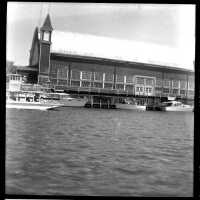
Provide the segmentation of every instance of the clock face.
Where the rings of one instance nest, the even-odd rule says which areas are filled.
[[[43,40],[48,41],[49,41],[49,34],[50,36],[49,32],[44,32],[44,35]]]

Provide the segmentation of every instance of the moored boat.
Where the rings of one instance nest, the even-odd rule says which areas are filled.
[[[53,108],[69,106],[74,107],[84,107],[86,100],[85,98],[77,96],[72,96],[68,94],[63,91],[52,91],[52,88],[36,84],[28,83],[23,80],[23,76],[18,74],[10,74],[6,76],[8,80],[6,86],[6,108],[30,109],[48,110]]]
[[[146,109],[146,105],[141,105],[136,102],[126,99],[125,99],[121,102],[116,103],[116,108],[120,109],[124,109],[137,110],[145,111]]]
[[[194,109],[194,107],[190,105],[182,104],[184,103],[177,101],[173,100],[171,101],[163,102],[161,103],[165,106],[165,110],[168,111],[193,111]]]
[[[129,104],[125,104],[117,103],[116,106],[116,108],[121,109],[125,109],[136,110],[140,110],[145,111],[146,110],[146,106],[144,105]]]
[[[24,109],[39,110],[48,110],[53,109],[59,107],[61,107],[61,105],[55,105],[47,104],[43,104],[36,102],[28,103],[22,102],[24,103],[20,102],[7,102],[6,104],[6,108]]]
[[[46,99],[44,98],[44,94],[37,92],[23,92],[19,91],[17,92],[7,92],[6,99],[6,108],[26,109],[47,110],[63,106],[65,105],[53,99]]]
[[[166,111],[166,106],[161,103],[152,103],[154,104],[149,104],[146,106],[146,110],[149,111]]]
[[[23,91],[20,91],[16,92],[7,92],[6,103],[6,108],[28,109],[48,110],[51,109],[61,107],[83,107],[87,101],[83,98],[78,97],[74,98],[69,95],[70,94],[62,93],[51,93],[37,92]]]
[[[63,104],[64,107],[84,107],[87,101],[86,97],[74,96],[69,95],[71,94],[63,93],[55,93],[58,94],[59,98],[59,102],[62,104]]]

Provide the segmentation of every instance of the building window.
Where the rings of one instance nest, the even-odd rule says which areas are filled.
[[[114,75],[110,73],[105,73],[105,81],[112,82],[113,81]]]
[[[71,79],[74,80],[80,80],[80,71],[72,70],[71,73]]]
[[[157,95],[161,96],[162,94],[162,88],[160,87],[155,87],[155,93],[156,97]]]
[[[55,72],[56,74],[56,63],[51,61],[50,65],[51,69],[51,72]]]
[[[123,84],[124,80],[124,76],[119,74],[117,74],[116,77],[116,82],[122,82]]]
[[[61,79],[65,79],[65,81],[68,77],[68,65],[67,67],[64,63],[60,62],[51,62],[50,69],[50,77],[55,78]]]
[[[51,71],[50,76],[52,78],[56,78],[57,80],[57,73],[52,73]]]
[[[133,85],[126,85],[125,88],[126,91],[133,91],[134,88]]]
[[[82,87],[90,87],[90,82],[88,81],[82,81],[81,86]]]
[[[153,86],[154,80],[150,78],[146,78],[146,85],[148,85]]]
[[[188,83],[188,87],[190,90],[194,90],[194,81],[189,81]]]
[[[94,80],[97,81],[103,81],[103,73],[101,72],[94,72]]]
[[[177,95],[178,93],[178,89],[173,89],[173,94]]]
[[[179,88],[179,81],[177,80],[173,80],[172,83],[172,87],[175,88]]]
[[[61,67],[57,68],[57,79],[65,79],[66,80],[68,76],[68,71],[67,67]]]
[[[183,95],[187,94],[186,93],[186,90],[180,90],[180,94]]]
[[[48,41],[49,41],[50,35],[50,33],[48,32],[44,32],[43,36],[43,40]]]
[[[156,86],[158,87],[162,87],[162,79],[158,78],[156,78]]]
[[[50,64],[50,77],[53,78],[57,78],[57,66],[55,62],[51,61]]]
[[[60,85],[67,85],[67,80],[58,80],[57,84]]]
[[[180,88],[182,89],[186,89],[187,87],[187,82],[183,80],[181,80],[180,83]]]
[[[73,81],[72,79],[71,84],[71,86],[78,87],[80,87],[80,81]]]
[[[57,74],[57,63],[53,62],[51,62],[50,67],[50,73],[53,74]]]
[[[126,83],[133,83],[133,76],[126,76]]]
[[[190,90],[189,89],[188,94],[189,96],[193,96],[194,95],[194,91]]]
[[[143,92],[143,87],[136,87],[136,92]]]
[[[146,87],[146,93],[152,93],[152,88]]]
[[[136,77],[136,84],[143,84],[144,86],[144,78],[140,77]]]
[[[163,84],[164,87],[170,87],[170,80],[166,79],[164,79]]]
[[[122,84],[116,84],[116,89],[120,90],[124,90],[124,85]]]
[[[39,83],[47,83],[49,79],[47,78],[49,77],[39,76],[38,79]]]
[[[103,84],[101,83],[95,82],[94,85],[95,88],[102,88],[103,86]]]
[[[162,90],[162,88],[160,87],[155,87],[155,91],[157,91],[161,92]]]
[[[104,83],[104,88],[107,89],[112,89],[112,83]]]
[[[82,80],[91,80],[91,78],[92,72],[84,71],[82,71]]]
[[[163,93],[169,93],[169,88],[163,88]]]
[[[57,79],[51,78],[50,81],[52,85],[57,85]]]

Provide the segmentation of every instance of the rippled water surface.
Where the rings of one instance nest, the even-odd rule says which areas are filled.
[[[194,118],[193,113],[179,112],[146,112],[126,110],[107,110],[79,108],[61,108],[54,111],[20,110],[12,109],[7,109],[6,122],[6,193],[13,194],[67,195],[137,196],[192,196],[193,180],[193,122]]]

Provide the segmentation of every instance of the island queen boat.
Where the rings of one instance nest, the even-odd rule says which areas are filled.
[[[129,99],[125,99],[121,101],[119,100],[116,104],[116,108],[121,109],[137,110],[145,111],[146,110],[146,106],[145,104],[143,105],[138,104],[136,101],[133,101]]]
[[[61,107],[71,106],[72,107],[83,107],[85,104],[86,100],[83,98],[72,98],[69,94],[61,93],[47,93],[41,92],[23,91],[19,91],[15,92],[7,92],[6,99],[6,108],[11,108],[26,109],[30,109],[47,110],[56,108]]]
[[[69,106],[76,107],[84,107],[86,100],[85,98],[77,97],[73,97],[66,93],[62,92],[49,92],[48,88],[41,88],[41,86],[36,84],[28,84],[23,82],[21,76],[21,75],[16,74],[12,74],[10,75],[9,76],[9,80],[7,85],[6,96],[6,108],[28,109],[47,110],[56,108],[61,107]]]
[[[165,102],[161,102],[163,103],[161,104],[165,106],[165,110],[168,111],[194,111],[194,107],[193,106],[184,104],[181,102],[173,100]]]
[[[6,99],[6,108],[26,109],[32,109],[43,110],[47,110],[63,106],[60,102],[55,99],[50,98],[52,99],[46,97],[43,93],[37,92],[25,91],[27,92],[18,91],[16,92],[7,92]]]

